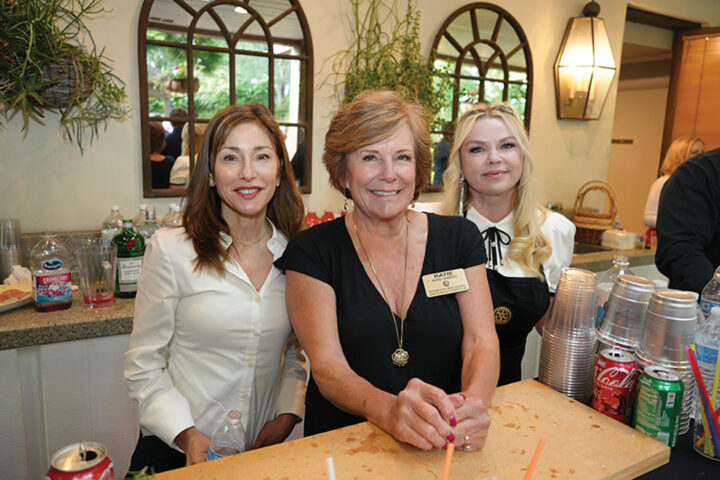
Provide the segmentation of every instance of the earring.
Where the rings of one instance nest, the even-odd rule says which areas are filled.
[[[212,173],[210,173],[209,176],[209,186],[211,187],[215,187],[215,185],[214,178]]]
[[[346,188],[343,193],[344,197],[344,202],[343,211],[347,213],[349,209],[349,200],[348,196],[349,194],[349,190]]]
[[[458,214],[460,215],[464,215],[464,207],[465,185],[465,181],[464,174],[461,170],[459,180],[460,191],[459,198],[459,210]]]
[[[277,187],[279,187],[281,182],[282,181],[278,180],[276,186]]]

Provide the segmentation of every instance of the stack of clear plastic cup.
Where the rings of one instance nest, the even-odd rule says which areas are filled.
[[[654,283],[643,277],[631,275],[620,274],[613,285],[609,298],[604,310],[604,315],[597,330],[597,334],[599,343],[598,352],[606,348],[619,348],[633,355],[639,346],[645,323],[648,305],[654,290]]]
[[[589,271],[575,268],[566,268],[562,272],[551,311],[543,330],[539,371],[539,381],[570,397],[582,402],[587,402],[592,395],[593,383],[594,354],[596,345],[595,318],[595,274]]]
[[[693,344],[696,330],[698,308],[697,303],[698,297],[696,293],[671,289],[661,289],[654,292],[649,303],[642,337],[636,355],[639,368],[643,370],[650,365],[658,365],[671,369],[681,377],[685,388],[683,395],[683,406],[679,430],[680,435],[686,433],[689,429],[689,425],[692,414],[695,394],[695,386],[690,364],[683,347]]]

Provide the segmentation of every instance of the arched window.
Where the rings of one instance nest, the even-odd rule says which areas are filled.
[[[472,3],[461,8],[449,16],[436,35],[431,52],[431,59],[438,68],[445,70],[450,84],[447,94],[449,106],[438,115],[435,124],[439,126],[432,134],[435,144],[433,173],[430,185],[442,185],[442,176],[445,166],[456,119],[466,105],[487,102],[506,101],[518,110],[529,129],[532,91],[532,61],[528,41],[518,22],[504,9],[490,3]]]
[[[298,0],[145,0],[141,10],[139,26],[139,74],[141,98],[143,174],[144,196],[174,196],[184,191],[159,186],[150,158],[154,150],[151,145],[150,125],[161,122],[166,130],[187,123],[188,132],[198,131],[218,111],[227,106],[255,101],[265,104],[273,113],[285,135],[286,145],[303,192],[310,192],[311,142],[305,140],[311,138],[313,77],[312,44],[308,24]],[[197,142],[194,135],[188,135],[182,154],[187,154],[192,165]]]

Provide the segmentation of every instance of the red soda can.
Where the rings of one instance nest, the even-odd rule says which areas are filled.
[[[637,364],[632,356],[623,350],[615,349],[604,349],[598,356],[595,367],[592,407],[596,410],[608,416],[628,425],[632,422],[633,412],[633,399],[638,371]]]
[[[80,442],[63,447],[52,455],[50,468],[45,476],[46,480],[113,480],[113,464],[108,455],[106,449],[102,444],[94,442]]]

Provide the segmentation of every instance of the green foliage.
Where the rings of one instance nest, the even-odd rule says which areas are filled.
[[[451,86],[442,70],[434,66],[422,56],[419,38],[419,26],[420,12],[416,9],[414,0],[408,0],[406,12],[403,16],[399,16],[397,1],[369,0],[350,0],[353,11],[350,26],[354,39],[350,48],[335,55],[332,65],[331,77],[335,77],[335,92],[342,105],[346,104],[362,91],[368,89],[391,89],[412,100],[416,100],[424,107],[429,118],[434,118],[446,106],[446,92]],[[344,91],[343,96],[339,92],[343,85]]]
[[[100,126],[107,128],[108,119],[121,119],[128,113],[125,104],[126,96],[122,81],[113,74],[103,50],[98,51],[91,34],[84,22],[88,17],[102,13],[101,0],[0,0],[0,114],[6,122],[18,112],[23,116],[23,132],[28,131],[30,118],[42,124],[45,110],[58,112],[61,116],[60,123],[64,138],[78,146],[83,153],[88,134],[90,144],[98,135]],[[59,87],[67,86],[69,100],[63,104],[54,104],[55,97],[48,94],[48,90]],[[73,82],[72,78],[81,87],[72,89]]]

